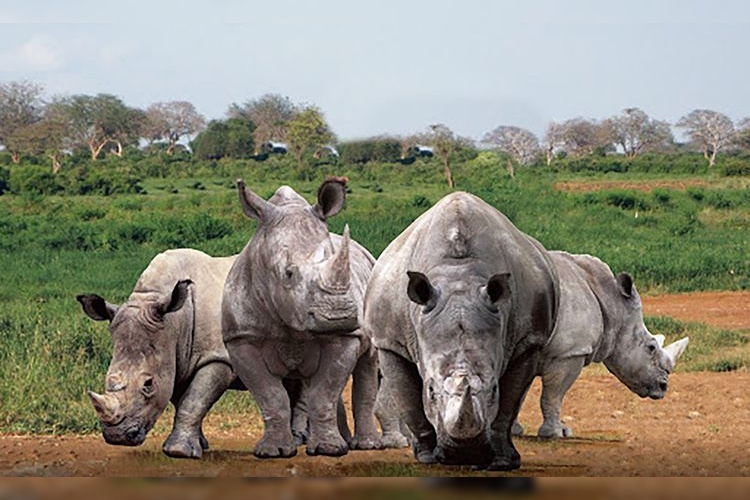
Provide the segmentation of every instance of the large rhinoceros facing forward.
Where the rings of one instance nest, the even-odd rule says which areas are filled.
[[[101,423],[104,438],[110,444],[136,446],[143,442],[148,432],[171,400],[175,406],[175,417],[172,431],[163,446],[164,453],[172,457],[200,458],[208,443],[201,429],[203,418],[211,407],[236,379],[222,340],[220,325],[221,296],[224,282],[235,257],[212,257],[200,251],[189,249],[175,249],[158,254],[140,276],[128,300],[122,305],[113,305],[94,293],[76,296],[86,314],[93,319],[109,321],[113,347],[112,359],[107,373],[104,394],[88,392]]]
[[[225,285],[222,306],[222,331],[232,363],[240,378],[252,393],[261,410],[265,425],[264,434],[253,452],[259,458],[292,457],[297,451],[290,424],[291,402],[283,383],[286,378],[302,380],[301,399],[306,403],[309,427],[306,453],[337,456],[348,452],[348,446],[337,428],[337,402],[349,376],[353,372],[354,448],[375,448],[381,445],[373,414],[377,385],[377,356],[370,340],[361,334],[360,323],[364,290],[375,259],[366,250],[350,238],[347,227],[342,236],[329,233],[326,220],[340,211],[345,199],[345,180],[336,178],[324,182],[319,189],[316,203],[312,206],[289,186],[281,186],[267,202],[238,181],[240,202],[246,215],[258,221],[256,232],[240,254],[230,272]]]
[[[534,376],[540,350],[551,334],[557,313],[558,287],[556,275],[545,250],[537,241],[521,232],[499,211],[471,194],[456,192],[445,197],[416,220],[384,250],[377,262],[367,288],[364,325],[378,348],[383,381],[392,395],[414,437],[414,452],[418,461],[476,465],[493,469],[508,470],[520,467],[520,457],[511,440],[511,429],[524,395]]]

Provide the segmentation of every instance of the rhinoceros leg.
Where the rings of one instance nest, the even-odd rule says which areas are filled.
[[[374,410],[378,388],[378,375],[377,352],[371,344],[364,354],[360,356],[353,372],[352,399],[352,408],[354,419],[354,427],[355,431],[352,441],[351,449],[365,450],[382,448],[380,436],[375,423]]]
[[[317,371],[310,377],[305,397],[308,407],[309,429],[309,437],[306,450],[306,454],[313,455],[341,456],[348,453],[349,446],[342,436],[337,423],[337,405],[349,376],[352,372],[357,360],[361,341],[358,337],[338,336],[321,342],[320,361]]]
[[[404,448],[409,446],[410,441],[406,435],[409,431],[401,419],[392,394],[386,384],[381,383],[377,394],[375,406],[375,415],[380,425],[382,432],[381,442],[384,448]]]
[[[492,424],[490,440],[493,450],[494,456],[487,468],[491,470],[512,470],[520,467],[520,455],[512,442],[512,428],[527,392],[536,374],[536,350],[531,349],[512,361],[499,381],[499,404],[498,415]]]
[[[437,442],[436,431],[427,418],[424,409],[422,399],[423,383],[415,364],[410,362],[401,356],[391,351],[380,349],[378,352],[381,370],[383,374],[382,384],[385,384],[385,391],[390,393],[396,406],[400,411],[401,416],[414,437],[413,448],[415,458],[421,463],[436,463],[435,452]]]
[[[554,360],[544,368],[542,376],[542,392],[540,404],[544,420],[538,431],[538,436],[545,438],[562,438],[572,436],[572,431],[560,421],[560,412],[564,396],[578,377],[584,365],[585,358],[581,356],[576,357]]]
[[[291,411],[289,397],[280,377],[270,372],[265,361],[263,349],[246,341],[234,341],[229,349],[231,362],[243,384],[249,389],[260,409],[265,423],[264,435],[257,443],[253,453],[257,458],[287,458],[296,455],[297,451],[291,429]]]
[[[166,455],[175,458],[201,458],[203,451],[208,448],[208,443],[201,429],[203,419],[213,405],[229,387],[233,377],[231,368],[226,363],[209,363],[197,371],[186,391],[175,404],[175,417],[172,431],[164,443],[162,449]]]

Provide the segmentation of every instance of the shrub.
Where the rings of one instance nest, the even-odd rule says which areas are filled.
[[[11,191],[15,194],[50,195],[61,192],[63,189],[48,167],[29,165],[23,165],[12,169],[10,176],[10,185]]]

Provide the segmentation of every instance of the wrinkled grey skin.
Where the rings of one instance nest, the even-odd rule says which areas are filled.
[[[560,421],[560,410],[564,396],[585,366],[593,362],[600,362],[632,391],[642,397],[661,399],[667,390],[669,374],[688,343],[687,337],[662,348],[663,336],[653,336],[644,325],[641,300],[629,274],[623,272],[615,276],[607,265],[595,257],[555,251],[549,252],[560,280],[560,307],[553,335],[544,350],[539,373],[542,379],[541,408],[544,420],[538,431],[539,437],[552,438],[570,437],[573,432]],[[516,423],[513,434],[523,434],[523,428]]]
[[[520,467],[520,457],[511,440],[511,429],[523,398],[534,376],[540,351],[552,332],[557,311],[557,278],[544,248],[534,239],[522,233],[499,211],[471,194],[456,192],[445,197],[411,224],[383,252],[375,266],[366,292],[364,326],[378,348],[383,382],[391,392],[412,435],[415,456],[419,461],[474,465],[497,470],[508,470]]]
[[[306,450],[308,454],[338,456],[348,453],[349,446],[337,428],[337,401],[350,374],[353,378],[352,402],[355,427],[351,447],[357,449],[380,448],[380,441],[373,415],[377,386],[377,359],[374,346],[359,328],[364,290],[375,260],[364,248],[350,239],[346,227],[343,237],[329,233],[326,220],[340,211],[345,200],[345,182],[334,178],[319,186],[317,203],[312,206],[291,188],[282,185],[267,202],[245,187],[244,181],[238,181],[240,202],[246,215],[258,221],[257,229],[231,269],[225,285],[222,306],[222,327],[224,340],[238,375],[252,393],[262,412],[265,424],[264,434],[253,452],[259,458],[294,456],[297,451],[290,421],[292,416],[289,396],[283,385],[285,379],[302,379],[301,400],[305,402],[309,425]]]
[[[212,406],[233,382],[241,387],[232,370],[229,357],[222,340],[220,325],[221,297],[224,282],[235,257],[214,258],[193,249],[168,250],[156,256],[140,276],[127,302],[117,306],[94,294],[76,296],[86,314],[93,319],[109,321],[113,347],[112,359],[107,372],[104,395],[88,391],[101,423],[103,436],[109,444],[136,446],[141,444],[149,431],[170,401],[176,406],[173,430],[163,445],[163,452],[170,457],[200,458],[208,443],[201,429],[203,418]]]

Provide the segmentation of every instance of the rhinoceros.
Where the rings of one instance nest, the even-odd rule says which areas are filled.
[[[536,362],[553,329],[557,313],[558,281],[546,251],[539,242],[519,230],[500,212],[476,196],[465,192],[456,192],[446,196],[419,217],[384,249],[374,268],[365,295],[364,327],[377,347],[383,379],[413,437],[413,451],[417,460],[424,463],[469,464],[496,470],[508,470],[520,467],[520,456],[512,442],[511,429],[524,396],[536,373]]]
[[[264,434],[255,447],[254,454],[258,458],[292,457],[297,451],[290,424],[291,402],[283,384],[285,379],[300,379],[309,427],[306,452],[311,455],[339,456],[348,453],[349,446],[337,428],[337,402],[349,376],[353,375],[352,401],[355,429],[351,447],[355,449],[380,448],[380,438],[374,422],[373,410],[377,389],[377,356],[373,345],[360,328],[364,290],[375,260],[366,249],[350,238],[348,225],[341,236],[328,232],[327,219],[337,214],[345,203],[346,179],[334,178],[323,182],[318,190],[316,203],[312,206],[289,186],[281,186],[267,202],[238,179],[239,198],[244,214],[257,221],[257,230],[238,257],[229,273],[224,289],[222,307],[222,332],[233,366],[258,403],[264,419]]]
[[[687,336],[663,348],[664,335],[653,336],[644,324],[641,300],[630,275],[626,273],[613,274],[609,266],[596,257],[553,250],[550,254],[560,280],[560,307],[552,337],[543,350],[543,359],[539,366],[539,374],[542,380],[541,408],[544,420],[538,431],[539,437],[552,438],[569,437],[573,432],[560,421],[560,410],[564,396],[585,366],[593,362],[600,362],[632,391],[640,396],[655,399],[663,398],[668,386],[668,376],[689,342]],[[523,434],[523,428],[516,423],[513,434]]]
[[[170,401],[175,405],[175,416],[172,431],[163,445],[163,452],[170,457],[200,458],[208,443],[201,429],[203,417],[229,386],[242,388],[231,367],[229,355],[223,343],[220,325],[221,299],[224,282],[236,256],[215,258],[194,249],[176,249],[157,254],[140,276],[127,301],[121,305],[111,304],[97,294],[77,295],[86,315],[96,320],[109,320],[113,347],[112,359],[107,372],[104,394],[88,393],[100,420],[104,439],[110,444],[136,446],[143,442],[147,434]]]

